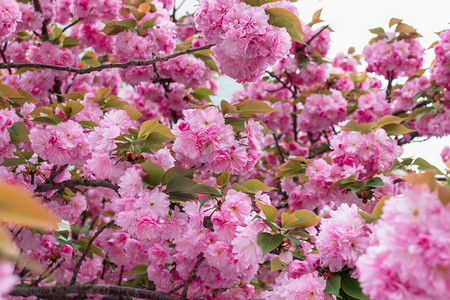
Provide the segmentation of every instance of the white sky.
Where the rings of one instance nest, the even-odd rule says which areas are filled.
[[[315,26],[329,25],[334,31],[330,36],[331,40],[331,46],[328,57],[332,57],[339,52],[346,52],[349,47],[355,47],[357,53],[362,53],[363,48],[374,35],[369,32],[370,28],[381,27],[388,31],[389,20],[393,17],[403,19],[403,22],[414,27],[424,37],[419,40],[426,50],[433,42],[439,39],[437,32],[450,28],[450,0],[370,0],[299,0],[296,4],[299,10],[300,17],[305,23],[309,23],[314,12],[322,8],[321,18],[324,22]],[[443,170],[444,165],[440,157],[440,153],[445,145],[450,146],[450,137],[434,138],[425,142],[413,143],[404,147],[405,151],[402,157],[420,156]],[[219,99],[230,99],[233,90],[240,87],[230,79],[221,79],[219,83],[226,87],[220,89],[218,95]],[[194,13],[198,0],[186,0],[181,10]],[[433,59],[434,53],[432,49],[426,51],[424,67],[429,67]],[[183,0],[176,0],[177,4]]]

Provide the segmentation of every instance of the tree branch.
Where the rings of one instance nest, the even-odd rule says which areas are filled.
[[[285,158],[281,148],[278,142],[278,138],[275,133],[274,135],[273,133],[273,137],[275,141],[275,144],[280,155],[280,161],[283,163],[285,163]]]
[[[106,295],[125,296],[143,299],[166,300],[175,300],[180,298],[168,295],[159,292],[143,289],[121,286],[117,286],[93,284],[75,284],[73,285],[64,285],[45,287],[15,287],[10,294],[12,296],[20,296],[22,297],[35,296],[43,298],[60,299],[68,299],[67,294],[75,293],[82,294],[97,294]]]
[[[53,190],[61,190],[67,187],[83,186],[96,187],[104,187],[112,189],[118,194],[119,186],[115,184],[108,180],[94,179],[82,177],[76,179],[63,181],[58,183],[52,182],[54,183],[46,183],[37,185],[35,192],[45,192]]]
[[[63,33],[70,28],[80,22],[80,19],[76,19],[76,20],[68,25],[62,29],[62,33]]]
[[[157,57],[153,59],[149,60],[133,60],[126,62],[122,63],[118,63],[102,64],[102,65],[85,68],[77,68],[65,66],[47,64],[39,63],[0,63],[0,69],[23,68],[53,69],[54,70],[65,71],[78,74],[85,74],[93,72],[100,71],[106,69],[110,69],[117,68],[124,69],[131,66],[146,66],[151,65],[157,62],[166,61],[170,59],[174,58],[178,56],[193,53],[202,50],[208,49],[214,46],[214,44],[208,44],[203,46],[188,49],[184,50],[162,57]]]
[[[196,277],[196,274],[195,274],[198,268],[205,258],[202,256],[197,262],[194,266],[187,279],[185,283],[184,284],[184,288],[181,296],[180,299],[185,300],[187,296],[187,291],[190,284]]]
[[[73,275],[71,281],[71,285],[74,285],[76,282],[77,276],[82,263],[96,238],[106,229],[112,225],[113,225],[114,221],[110,221],[99,229],[89,241],[81,257],[77,262],[75,266]]]
[[[302,51],[318,36],[326,29],[328,28],[328,25],[327,25],[325,26],[324,26],[315,34],[303,45],[299,48],[299,51]]]
[[[400,110],[393,113],[391,114],[394,116],[398,116],[409,111],[414,111],[414,110],[425,106],[430,102],[426,101],[422,101],[412,108],[408,110]]]

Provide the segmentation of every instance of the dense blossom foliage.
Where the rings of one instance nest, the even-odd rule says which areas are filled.
[[[446,169],[439,169],[421,158],[401,158],[404,145],[422,138],[447,136],[450,132],[450,30],[443,30],[434,46],[435,61],[430,70],[422,70],[424,48],[415,29],[396,18],[390,20],[390,33],[379,27],[370,31],[376,35],[359,55],[352,50],[333,56],[328,52],[332,35],[327,25],[321,27],[320,10],[309,23],[299,19],[297,7],[290,1],[200,0],[194,14],[179,17],[179,4],[172,0],[135,1],[111,0],[41,0],[25,1],[0,0],[0,299],[75,298],[101,299],[105,296],[158,299],[446,299],[450,297],[449,146],[441,152]],[[230,99],[218,101],[220,76],[225,74],[244,84]]]

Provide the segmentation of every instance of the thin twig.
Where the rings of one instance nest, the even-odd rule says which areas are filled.
[[[183,283],[175,287],[166,293],[170,295],[174,293],[180,289],[183,288],[185,283],[183,281]]]
[[[6,45],[2,48],[4,49],[0,48],[0,54],[4,62],[4,63],[8,63],[6,56],[5,56],[4,52],[6,49],[6,47],[7,43],[4,44]],[[8,69],[9,76],[10,75],[12,74],[11,69]]]
[[[11,296],[20,296],[22,297],[35,296],[39,298],[64,299],[68,299],[67,294],[75,293],[84,295],[88,294],[96,294],[107,295],[124,296],[143,299],[166,300],[176,300],[180,298],[159,292],[143,289],[130,287],[93,284],[75,284],[73,285],[60,285],[45,287],[15,287],[10,293]]]
[[[390,102],[392,86],[392,84],[394,77],[394,71],[388,72],[390,71],[387,71],[387,75],[388,83],[386,91],[386,98],[388,102]]]
[[[275,133],[274,135],[273,133],[273,137],[275,141],[275,144],[280,155],[280,161],[283,163],[285,163],[285,158],[281,148],[278,142],[278,138]]]
[[[325,26],[324,26],[315,34],[304,44],[299,48],[299,51],[302,51],[318,36],[326,29],[330,26],[327,25]]]
[[[51,183],[46,183],[37,185],[35,192],[45,192],[53,190],[62,190],[67,187],[83,186],[96,187],[104,187],[112,189],[118,194],[119,186],[115,184],[108,180],[94,179],[82,177],[76,179],[63,181],[58,183],[53,182]]]
[[[78,19],[68,25],[62,29],[62,33],[63,33],[70,28],[80,22],[80,19]]]
[[[151,65],[157,62],[166,61],[173,58],[183,55],[193,53],[202,50],[208,49],[214,46],[214,44],[209,44],[202,46],[188,49],[181,51],[162,57],[156,57],[150,60],[132,60],[127,62],[121,63],[117,63],[103,64],[98,66],[94,66],[86,68],[77,68],[65,66],[56,65],[39,63],[0,63],[0,69],[23,68],[53,69],[54,70],[65,71],[78,74],[85,74],[93,72],[100,71],[106,69],[110,69],[117,68],[124,69],[131,66],[146,66]]]
[[[54,264],[49,265],[49,267],[33,282],[32,282],[30,286],[38,286],[39,283],[43,280],[47,278],[56,270],[64,263],[65,259],[62,259],[56,266],[51,269],[49,268]]]
[[[414,111],[416,109],[426,106],[428,103],[428,101],[422,101],[412,108],[408,110],[400,110],[393,113],[391,114],[394,116],[398,116],[409,111]]]
[[[121,286],[122,284],[124,269],[124,265],[122,265],[120,271],[118,283],[118,286]]]
[[[202,256],[197,262],[194,266],[187,279],[185,283],[184,284],[184,288],[182,294],[180,298],[181,300],[185,300],[187,296],[187,291],[190,284],[196,277],[196,274],[195,274],[198,268],[205,258]]]
[[[79,272],[81,265],[95,240],[104,230],[113,225],[114,221],[112,220],[106,224],[101,227],[94,235],[89,241],[81,257],[77,262],[75,266],[73,275],[71,281],[71,285],[74,285],[76,282],[77,276]]]

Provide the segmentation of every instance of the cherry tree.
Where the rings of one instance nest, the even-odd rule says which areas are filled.
[[[398,18],[391,18],[387,27],[370,29],[375,36],[359,55],[352,50],[329,57],[330,29],[316,12],[309,23],[298,18],[297,8],[288,0],[200,0],[195,14],[178,17],[181,4],[168,0],[40,0],[24,1],[0,0],[0,131],[0,298],[97,299],[108,297],[152,299],[444,299],[450,295],[450,186],[450,148],[446,147],[441,154],[447,168],[442,171],[421,158],[402,158],[403,144],[450,134],[450,30],[443,30],[434,45],[435,63],[428,69],[422,69],[424,50],[418,31]],[[245,87],[219,103],[210,99],[219,93],[217,77],[227,75]]]

